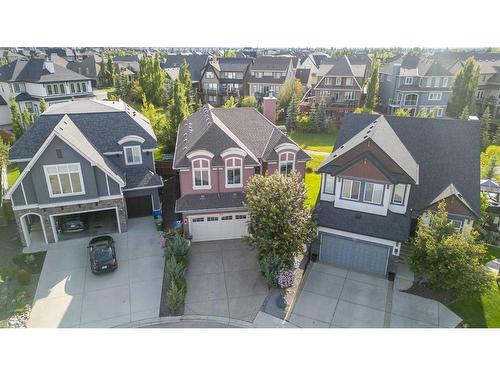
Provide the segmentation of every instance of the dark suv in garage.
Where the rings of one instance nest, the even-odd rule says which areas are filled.
[[[116,254],[113,237],[109,236],[100,236],[94,238],[90,241],[88,246],[90,259],[90,264],[92,272],[96,274],[106,272],[111,272],[115,270],[118,266],[116,256]]]
[[[64,217],[61,221],[63,222],[59,225],[61,225],[61,229],[63,233],[72,233],[84,231],[87,227],[86,222],[80,215],[71,215]]]

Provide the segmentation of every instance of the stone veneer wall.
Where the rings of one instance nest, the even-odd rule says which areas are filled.
[[[42,208],[38,208],[15,210],[14,213],[19,234],[20,234],[21,240],[25,247],[26,245],[21,224],[21,217],[28,213],[41,214],[48,242],[55,242],[52,228],[50,220],[50,215],[59,214],[70,214],[74,212],[80,212],[88,210],[96,210],[117,207],[121,230],[122,232],[126,232],[128,228],[128,217],[127,210],[124,198],[118,198],[116,199],[104,200],[94,203],[77,204],[54,207]]]

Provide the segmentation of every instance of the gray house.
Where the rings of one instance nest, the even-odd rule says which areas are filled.
[[[163,186],[162,178],[155,173],[153,153],[157,146],[156,138],[151,126],[146,119],[123,102],[89,100],[63,103],[52,106],[37,120],[10,150],[9,160],[18,165],[22,173],[5,195],[5,199],[10,199],[23,243],[28,247],[35,241],[39,246],[64,239],[61,229],[63,223],[76,214],[89,225],[90,234],[96,227],[109,232],[127,232],[127,218],[150,215],[155,211],[160,212],[159,188]]]
[[[443,117],[451,94],[453,75],[450,71],[446,69],[436,61],[428,58],[421,58],[411,55],[405,55],[396,57],[381,65],[380,70],[379,96],[381,105],[389,115],[394,113],[398,108],[409,109],[412,115],[416,116],[422,107],[426,114],[433,113],[434,117]]]

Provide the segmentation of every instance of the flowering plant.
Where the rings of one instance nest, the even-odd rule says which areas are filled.
[[[291,271],[287,270],[283,270],[279,272],[278,277],[278,286],[283,289],[284,289],[288,288],[292,286],[294,282],[294,273]]]

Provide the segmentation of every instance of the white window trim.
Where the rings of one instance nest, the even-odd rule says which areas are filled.
[[[429,95],[428,100],[431,101],[437,101],[442,100],[442,92],[430,92]],[[435,98],[433,98],[434,95],[438,96]]]
[[[442,87],[448,87],[449,78],[447,77],[443,77],[442,83]]]
[[[381,205],[383,203],[384,193],[384,188],[385,188],[384,184],[382,184],[371,182],[365,182],[364,186],[363,197],[362,201],[365,203]],[[375,195],[375,188],[376,186],[380,186],[382,189],[381,188],[382,193],[381,197],[380,202],[377,202],[373,200],[373,199]],[[372,200],[368,200],[366,199],[367,187],[368,184],[372,184],[373,186]]]
[[[335,194],[335,184],[336,180],[335,176],[328,174],[324,174],[325,181],[324,183],[323,192],[324,194],[333,195]],[[331,187],[331,192],[327,190],[328,183],[330,180],[332,184]]]
[[[141,146],[137,145],[133,145],[135,146],[124,146],[123,149],[124,156],[126,165],[137,165],[142,164],[142,157]],[[129,162],[128,163],[127,153],[127,149],[132,149],[130,150],[139,149],[138,153],[139,157],[139,161]],[[132,152],[132,157],[133,155],[133,150]]]
[[[211,174],[210,163],[210,159],[202,158],[197,158],[192,161],[192,184],[193,190],[202,190],[211,189]],[[208,185],[204,185],[198,186],[195,185],[195,172],[198,171],[204,171],[202,170],[207,170],[208,174]],[[197,162],[195,161],[200,161],[200,165],[203,165],[202,161],[207,161],[208,163],[208,167],[206,168],[203,167],[197,168],[194,167],[194,162]]]
[[[292,163],[292,171],[295,170],[295,164],[296,154],[292,152],[283,152],[278,154],[278,171],[281,175],[281,168],[282,164],[288,164],[290,161],[290,157],[288,156],[292,155],[293,156]],[[284,153],[286,156],[286,160],[281,160],[281,157]]]
[[[335,84],[337,86],[341,86],[341,82],[342,78],[340,77],[336,77]]]
[[[225,187],[228,188],[239,188],[243,187],[243,159],[235,157],[230,157],[225,160]],[[240,170],[240,183],[236,184],[230,184],[228,181],[228,173],[229,169],[235,170],[238,169]],[[241,163],[239,167],[238,166],[234,166],[234,162],[239,159],[240,163]],[[231,160],[233,161],[233,165],[232,167],[228,167],[228,161],[229,161]]]
[[[85,189],[83,177],[81,169],[80,163],[71,163],[67,164],[58,164],[44,165],[44,172],[48,189],[49,197],[51,198],[55,198],[72,196],[85,195]],[[50,167],[62,167],[62,166],[66,167],[75,166],[77,167],[81,185],[82,191],[80,192],[66,193],[62,193],[62,187],[60,178],[58,173],[49,173],[47,169]],[[51,185],[49,177],[51,175],[57,175],[61,192],[60,194],[53,194]],[[70,181],[71,190],[73,191],[73,187],[72,182],[70,177],[69,181]]]
[[[346,86],[353,86],[354,84],[353,78],[351,77],[347,77],[346,80]]]
[[[340,195],[342,199],[353,201],[359,201],[360,199],[360,195],[362,194],[361,187],[361,182],[357,180],[347,179],[343,179],[343,181],[341,185],[341,190]],[[352,198],[352,191],[354,183],[355,183],[359,184],[358,195],[358,199]],[[351,182],[351,185],[349,191],[349,197],[345,196],[344,193],[344,186],[346,182]]]
[[[413,77],[405,77],[405,81],[404,83],[405,85],[409,85],[413,84]]]
[[[400,205],[404,205],[404,204],[406,197],[406,185],[404,184],[397,184],[393,186],[395,187],[394,188],[391,201],[392,204]],[[402,200],[401,202],[395,200],[396,188],[399,186],[403,187]]]

